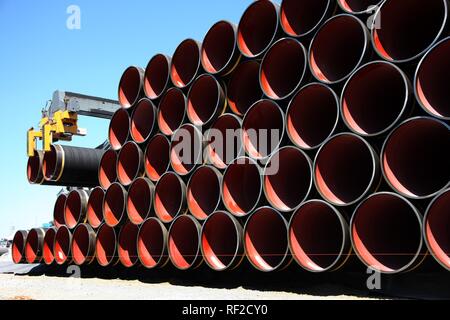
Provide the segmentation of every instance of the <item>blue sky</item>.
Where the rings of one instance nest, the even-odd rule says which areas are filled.
[[[1,122],[0,131],[2,139],[0,162],[1,177],[0,190],[0,237],[7,235],[12,227],[21,228],[30,228],[51,220],[54,201],[60,188],[29,185],[26,179],[26,131],[32,126],[36,127],[40,117],[40,111],[51,97],[54,90],[58,89],[116,99],[118,82],[123,71],[129,65],[138,65],[145,67],[149,59],[156,53],[172,54],[177,45],[184,39],[190,37],[201,41],[211,25],[218,20],[225,19],[237,24],[242,13],[253,0],[229,0],[225,1],[197,0],[186,1],[180,0],[165,1],[145,0],[112,1],[104,0],[38,0],[0,0],[0,97]],[[104,120],[81,118],[81,127],[88,128],[88,137],[76,137],[71,145],[94,147],[106,139],[108,122]],[[65,24],[70,15],[65,12],[70,5],[77,5],[81,11],[81,30],[69,30]]]

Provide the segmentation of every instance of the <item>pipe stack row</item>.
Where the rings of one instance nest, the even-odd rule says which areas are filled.
[[[236,269],[246,257],[253,267],[264,272],[282,270],[293,262],[311,273],[339,270],[356,254],[362,263],[382,273],[396,273],[414,270],[431,254],[445,269],[450,270],[450,92],[448,82],[450,69],[449,4],[448,0],[389,0],[383,1],[285,0],[279,5],[267,0],[252,2],[237,25],[224,20],[214,24],[201,43],[193,39],[184,40],[171,56],[156,54],[144,69],[136,66],[127,67],[120,80],[118,95],[121,107],[111,119],[108,135],[111,148],[105,152],[85,149],[70,154],[66,147],[54,145],[51,152],[30,157],[27,177],[31,183],[95,188],[78,188],[58,196],[54,209],[55,228],[17,232],[13,246],[13,258],[15,263],[98,264],[105,267],[120,263],[126,267],[160,268],[170,263],[182,270],[198,268],[203,262],[214,271]]]

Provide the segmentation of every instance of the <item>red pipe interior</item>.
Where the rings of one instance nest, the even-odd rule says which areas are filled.
[[[141,165],[140,161],[142,160],[141,156],[141,152],[139,146],[132,142],[127,142],[129,143],[125,144],[119,154],[117,164],[117,173],[118,179],[120,183],[127,186],[131,184],[135,178],[139,175],[139,172]]]
[[[43,247],[43,259],[46,264],[49,265],[53,263],[55,258],[54,255],[54,245],[56,233],[56,229],[51,228],[46,231],[46,233],[44,238]]]
[[[180,212],[182,208],[183,194],[183,188],[182,183],[179,179],[176,174],[172,173],[168,173],[161,178],[158,183],[155,190],[155,201],[154,208],[157,215],[163,222],[171,222]]]
[[[334,137],[325,144],[316,158],[315,169],[315,176],[317,188],[326,199],[334,204],[345,205],[354,202],[364,194],[373,181],[375,166],[370,149],[362,140],[362,139],[350,134],[345,134]]]
[[[297,41],[289,38],[284,39],[279,41],[271,47],[263,59],[260,75],[260,81],[262,89],[267,96],[273,99],[281,99],[290,95],[299,85],[303,78],[306,64],[306,59],[304,47]]]
[[[203,146],[203,138],[200,132],[192,125],[184,125],[176,132],[172,139],[170,155],[171,163],[172,167],[177,174],[184,175],[190,173],[201,160],[203,152],[202,148]]]
[[[291,211],[300,205],[305,199],[309,193],[311,187],[312,181],[311,165],[309,159],[299,150],[293,147],[289,147],[281,150],[274,155],[268,165],[264,179],[264,185],[266,196],[270,203],[277,209],[283,211]]]
[[[159,265],[163,260],[164,256],[165,244],[165,239],[164,241],[165,234],[162,228],[165,228],[155,219],[151,218],[144,222],[140,229],[138,236],[137,247],[138,252],[140,260],[143,265],[148,268],[153,268]]]
[[[257,165],[252,162],[247,158],[245,162],[238,160],[239,162],[232,163],[228,168],[223,178],[223,201],[232,214],[239,216],[244,216],[250,212],[255,207],[259,201],[262,181]]]
[[[171,136],[183,123],[185,118],[186,112],[186,97],[180,89],[176,88],[170,88],[165,94],[162,98],[159,105],[158,116],[158,122],[160,130],[163,134]]]
[[[236,44],[236,38],[233,25],[225,21],[220,21],[212,26],[206,35],[203,42],[202,49],[202,64],[205,70],[210,73],[216,73],[221,71],[225,67],[226,67],[233,55]]]
[[[90,252],[90,237],[88,229],[85,225],[82,224],[78,226],[73,235],[72,248],[72,253],[74,262],[78,265],[81,265],[85,263],[89,257]]]
[[[323,25],[314,38],[310,51],[309,57],[311,70],[317,79],[327,83],[340,81],[348,76],[359,64],[365,52],[367,44],[366,37],[366,32],[364,27],[356,17],[345,15],[341,15],[333,18]]]
[[[243,116],[254,103],[262,98],[263,94],[259,81],[259,74],[260,64],[258,61],[250,60],[239,64],[231,76],[228,86],[227,94],[228,96],[228,103],[232,111],[239,116]]]
[[[87,219],[90,225],[95,229],[99,227],[104,222],[103,215],[103,203],[105,195],[104,190],[98,187],[91,191],[88,202],[87,207]]]
[[[65,263],[68,259],[70,254],[71,242],[71,235],[69,229],[63,226],[58,229],[58,230],[55,237],[54,252],[55,260],[60,265]]]
[[[200,52],[199,46],[196,41],[191,39],[187,39],[180,44],[177,48],[172,58],[171,73],[171,78],[174,85],[178,87],[183,88],[190,84],[195,77],[198,71],[200,63]]]
[[[211,120],[217,112],[217,108],[224,108],[224,106],[220,105],[219,94],[221,89],[219,84],[213,76],[205,74],[197,78],[191,87],[188,97],[188,104],[187,113],[191,122],[195,125],[199,126],[203,125]]]
[[[121,229],[119,237],[118,250],[119,258],[121,262],[124,266],[128,268],[134,266],[138,262],[137,247],[137,239],[139,230],[138,226],[137,226],[129,222],[128,221]]]
[[[303,88],[293,99],[289,107],[287,118],[287,125],[286,129],[289,134],[290,138],[294,144],[303,149],[312,149],[321,145],[333,132],[337,124],[339,115],[339,110],[337,98],[331,89],[323,85],[315,83]]]
[[[108,189],[112,183],[116,182],[117,178],[117,153],[113,150],[109,150],[104,153],[100,163],[99,174],[99,180],[100,184],[103,189]]]
[[[257,211],[251,216],[247,222],[244,234],[244,242],[247,256],[255,267],[262,271],[272,271],[281,266],[287,255],[288,248],[287,235],[287,228],[284,219],[274,210],[270,208],[262,208]],[[270,237],[266,236],[270,234]]]
[[[385,272],[394,272],[399,271],[405,267],[417,257],[421,244],[421,222],[412,208],[406,201],[398,196],[390,194],[378,194],[363,202],[354,214],[352,226],[352,235],[355,249],[364,261],[375,269]]]
[[[24,256],[25,243],[26,239],[24,239],[24,235],[20,232],[16,232],[14,238],[13,237],[12,252],[13,262],[17,264],[21,262],[23,260]]]
[[[146,94],[148,98],[153,99],[157,99],[164,91],[168,83],[169,77],[169,70],[170,66],[167,57],[161,54],[157,54],[150,60],[145,71],[144,82],[144,89]]]
[[[26,241],[25,249],[25,253],[26,259],[28,263],[35,263],[37,259],[39,259],[38,255],[39,247],[39,242],[37,230],[33,229],[29,231]]]
[[[311,201],[299,208],[291,221],[289,229],[289,239],[291,251],[299,264],[306,269],[315,272],[321,272],[329,270],[340,259],[342,254],[347,254],[350,252],[342,252],[345,240],[344,230],[337,214],[330,205],[320,201]]]
[[[102,266],[107,266],[111,264],[115,257],[116,251],[116,234],[113,228],[105,224],[103,224],[100,228],[97,234],[96,247],[96,255],[98,263]]]
[[[187,190],[187,199],[190,211],[196,219],[204,220],[217,209],[221,198],[220,179],[215,170],[210,167],[201,167],[193,174],[189,183]]]
[[[138,143],[143,143],[149,138],[152,133],[155,126],[156,113],[156,109],[151,101],[146,99],[142,99],[136,106],[133,113],[131,121],[131,134],[134,141]]]
[[[147,217],[150,213],[152,205],[152,201],[153,193],[151,187],[148,183],[146,179],[142,178],[134,181],[130,187],[128,193],[127,204],[127,208],[128,216],[131,222],[137,225],[142,223]]]
[[[187,216],[180,216],[172,225],[169,233],[168,242],[169,253],[172,261],[177,268],[182,269],[187,269],[192,267],[199,254],[199,232],[198,227],[195,223],[194,220]]]
[[[128,67],[124,72],[121,78],[119,85],[119,102],[123,108],[127,109],[131,107],[135,103],[139,97],[140,89],[141,91],[142,82],[141,75],[138,68],[134,67]]]
[[[65,205],[67,197],[67,195],[65,194],[60,194],[57,198],[57,199],[55,203],[53,213],[54,225],[58,228],[63,225],[65,225],[65,221],[64,217],[65,213]]]
[[[122,220],[124,214],[125,208],[125,197],[124,190],[119,184],[115,183],[106,191],[105,198],[103,206],[104,218],[106,223],[110,226],[116,227]]]
[[[58,178],[54,176],[58,173],[56,172],[57,160],[57,155],[55,147],[51,144],[51,151],[48,151],[44,153],[43,166],[42,168],[45,178],[50,179]]]
[[[36,183],[39,175],[42,171],[42,166],[41,159],[38,152],[35,150],[33,156],[28,158],[27,165],[27,178],[30,183]]]
[[[67,198],[67,200],[65,206],[65,216],[64,214],[66,225],[71,229],[73,229],[77,225],[80,220],[82,207],[82,200],[79,192],[75,190],[71,192],[70,192]]]
[[[440,32],[448,13],[445,4],[447,0],[430,0],[425,3],[421,0],[399,0],[397,1],[388,1],[382,4],[380,11],[381,28],[375,29],[372,34],[374,46],[382,57],[388,60],[405,60],[410,59],[418,55],[434,43]]]
[[[222,212],[216,212],[206,221],[203,227],[201,239],[201,243],[203,251],[204,258],[214,270],[223,270],[228,268],[236,258],[238,247],[238,239],[239,235],[235,225],[231,217]]]
[[[380,0],[338,0],[342,8],[348,12],[353,13],[359,13],[367,11],[370,8],[377,5],[381,2],[383,1]]]
[[[243,54],[249,57],[254,57],[259,55],[262,53],[268,48],[276,34],[278,23],[278,15],[276,7],[271,1],[266,0],[254,1],[247,9],[240,20],[238,28],[238,44],[239,48]]]
[[[153,181],[158,181],[163,174],[167,171],[170,164],[170,143],[168,139],[162,135],[156,135],[149,143],[146,150],[145,159],[145,170],[148,177]]]
[[[436,120],[428,118],[419,118],[405,123],[395,130],[386,143],[383,155],[383,165],[385,176],[392,186],[398,191],[410,197],[426,197],[439,191],[449,184],[450,168],[449,164],[450,162],[450,130],[446,125]]]
[[[310,32],[318,26],[325,16],[329,6],[333,5],[330,0],[283,0],[281,6],[281,17],[280,21],[284,31],[289,35],[295,37],[304,35]]]
[[[129,115],[127,111],[122,109],[116,111],[111,120],[108,134],[109,140],[113,150],[119,150],[125,144],[128,139],[130,126],[130,119]]]

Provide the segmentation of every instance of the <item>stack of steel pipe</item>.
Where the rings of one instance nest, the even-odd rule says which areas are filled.
[[[267,0],[258,0],[248,7],[237,25],[222,20],[212,26],[201,43],[193,39],[184,40],[171,56],[157,54],[151,58],[145,69],[135,66],[126,69],[119,82],[118,96],[121,107],[111,119],[108,136],[111,147],[107,152],[54,145],[49,153],[37,152],[28,162],[28,180],[34,184],[70,186],[72,191],[58,195],[54,210],[54,228],[19,231],[14,238],[13,259],[15,263],[98,264],[106,268],[121,264],[126,267],[161,268],[170,264],[183,271],[203,265],[218,271],[236,269],[246,258],[256,270],[268,272],[296,266],[310,272],[327,272],[345,268],[352,256],[357,256],[362,264],[383,273],[398,273],[417,269],[430,256],[450,271],[450,92],[448,82],[450,71],[449,2],[445,0],[365,0],[285,0],[279,5]]]

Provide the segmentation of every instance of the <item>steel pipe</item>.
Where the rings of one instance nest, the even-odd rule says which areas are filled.
[[[197,220],[205,220],[208,216],[217,211],[221,203],[221,195],[222,175],[216,168],[209,166],[201,166],[192,175],[187,186],[187,204],[190,212]]]
[[[114,228],[110,227],[106,224],[102,224],[97,232],[96,239],[95,253],[98,264],[103,267],[111,266],[115,266],[119,261],[117,250],[117,239],[116,232]]]
[[[203,41],[201,51],[201,62],[205,71],[211,74],[225,76],[231,73],[240,61],[241,55],[237,47],[237,26],[227,21],[222,20],[214,24],[207,33]]]
[[[206,221],[204,222],[201,233],[201,250],[205,261],[210,268],[216,271],[232,270],[238,267],[244,259],[243,236],[243,230],[239,221],[229,213],[225,211],[217,211],[208,217]]]
[[[347,127],[352,131],[363,136],[374,136],[383,134],[392,130],[393,127],[408,116],[412,106],[412,87],[410,81],[405,73],[398,67],[388,62],[380,61],[373,61],[361,67],[351,75],[345,85],[341,95],[340,108],[343,120]]]
[[[104,221],[103,212],[103,204],[105,196],[105,191],[100,187],[96,187],[91,191],[87,205],[86,213],[87,221],[93,229],[98,229]]]
[[[156,218],[148,218],[141,226],[137,238],[137,251],[139,260],[144,267],[148,269],[161,268],[165,266],[169,261],[169,257],[167,251],[167,230],[163,223]]]
[[[53,222],[55,226],[55,227],[59,228],[60,226],[65,225],[65,205],[67,198],[67,194],[65,193],[60,193],[57,198],[54,206],[53,213]]]
[[[245,57],[254,58],[261,56],[270,46],[276,38],[279,32],[279,6],[271,1],[265,0],[254,1],[245,11],[240,20],[238,27],[238,48]]]
[[[52,227],[47,230],[44,237],[43,244],[43,249],[42,253],[43,261],[46,265],[51,265],[53,264],[55,260],[54,251],[54,246],[57,229],[58,228]]]
[[[127,142],[123,147],[120,152],[118,156],[117,165],[117,174],[118,180],[121,184],[125,186],[129,186],[136,178],[144,176],[144,155],[142,151],[138,145],[134,142]]]
[[[448,37],[437,44],[425,54],[419,64],[415,75],[414,88],[416,97],[420,105],[426,112],[435,117],[446,120],[450,120],[450,99],[448,87],[446,84],[448,81],[447,76],[450,72],[450,59],[448,58],[450,55],[450,37]]]
[[[194,217],[186,215],[175,218],[171,225],[168,234],[168,252],[171,262],[177,269],[181,270],[196,269],[202,264],[203,260],[200,248],[201,225]]]
[[[187,99],[181,89],[177,88],[169,88],[166,92],[162,97],[158,107],[157,120],[160,131],[165,135],[172,136],[177,129],[185,122],[186,116],[187,103]]]
[[[127,268],[130,268],[138,264],[139,260],[138,258],[137,243],[139,227],[135,225],[130,222],[127,222],[121,227],[118,238],[118,250],[119,259],[123,266]]]
[[[338,0],[337,2],[342,10],[343,10],[348,13],[355,14],[362,14],[374,12],[378,9],[379,4],[380,4],[384,1],[382,0]]]
[[[280,149],[270,158],[264,170],[263,177],[264,179],[263,188],[266,198],[272,207],[282,212],[291,212],[300,206],[307,198],[313,186],[312,169],[312,163],[309,157],[301,150],[292,146],[288,146]]]
[[[74,231],[73,238],[71,246],[71,250],[73,257],[73,261],[76,265],[80,265],[91,264],[95,259],[96,233],[90,225],[86,224],[79,224]]]
[[[158,99],[164,93],[166,89],[170,84],[170,71],[171,57],[161,54],[157,54],[151,58],[146,67],[144,77],[144,83],[143,87],[145,95],[152,100]]]
[[[186,39],[177,47],[172,57],[171,65],[170,70],[170,76],[173,84],[177,87],[183,89],[190,86],[198,74],[201,70],[201,44],[193,39]]]
[[[145,72],[142,68],[134,66],[129,66],[124,72],[119,82],[118,95],[120,105],[125,109],[128,109],[135,105],[143,93],[143,89],[144,77]]]
[[[25,255],[27,263],[32,264],[36,263],[40,263],[42,259],[43,248],[43,244],[46,230],[41,228],[34,228],[29,231],[27,237],[25,247]]]
[[[170,166],[170,142],[164,135],[158,134],[153,137],[149,142],[146,149],[145,154],[145,164],[144,164],[146,176],[153,182],[157,182],[165,172],[167,172]]]
[[[114,150],[110,149],[105,152],[100,162],[98,175],[99,179],[100,186],[104,189],[108,189],[111,184],[117,181],[117,169],[116,171],[117,163],[117,154]]]
[[[417,199],[423,199],[433,197],[450,185],[450,152],[450,127],[441,121],[430,118],[422,117],[407,120],[394,130],[386,140],[381,153],[382,163],[382,171],[385,178],[388,183],[395,191],[408,198]]]
[[[373,21],[379,25],[372,29],[372,43],[375,50],[379,56],[386,60],[398,63],[407,62],[415,59],[421,56],[431,48],[446,31],[448,21],[449,5],[447,0],[435,0],[427,1],[425,5],[422,0],[401,0],[397,1],[387,0],[382,3],[375,16]]]
[[[429,250],[438,263],[449,271],[450,271],[450,241],[448,236],[448,232],[450,224],[450,188],[441,193],[431,202],[426,211],[423,224],[423,230],[425,241]]]
[[[126,207],[128,218],[133,224],[138,225],[142,223],[148,218],[151,213],[152,209],[154,193],[155,188],[153,184],[149,179],[145,178],[137,178],[130,186],[127,198]]]
[[[177,130],[172,137],[170,151],[170,162],[174,171],[181,176],[185,176],[189,174],[194,170],[196,166],[202,164],[203,150],[203,136],[200,130],[192,124],[185,124]]]
[[[64,214],[64,218],[65,224],[68,228],[72,230],[76,228],[79,223],[84,223],[86,220],[87,205],[89,198],[89,194],[87,191],[80,189],[75,189],[68,194],[67,199],[65,203]]]
[[[13,240],[12,247],[12,259],[15,264],[19,264],[24,263],[26,262],[25,249],[26,240],[28,235],[28,231],[20,230],[15,233]]]
[[[288,235],[289,247],[296,262],[304,269],[310,272],[318,273],[338,270],[344,265],[351,255],[352,249],[349,233],[349,227],[348,223],[342,214],[331,205],[324,201],[320,200],[310,200],[301,205],[291,218],[288,229]]]
[[[163,175],[156,185],[155,189],[154,208],[156,216],[164,223],[171,223],[177,216],[185,214],[187,212],[186,197],[186,186],[182,179],[175,173],[171,172],[168,172]]]
[[[118,109],[114,114],[110,122],[108,133],[108,138],[112,149],[116,151],[120,150],[123,146],[129,139],[129,135],[131,123],[130,116],[127,111],[122,109]]]
[[[375,191],[379,186],[381,178],[379,167],[379,159],[373,148],[362,138],[354,134],[347,133],[343,133],[332,137],[320,148],[316,156],[314,167],[314,180],[317,190],[323,198],[332,204],[338,206],[348,206],[357,203],[370,193]]]
[[[255,211],[248,219],[244,228],[244,246],[247,258],[250,262],[258,271],[269,272],[282,269],[286,267],[291,263],[292,259],[289,253],[289,249],[287,237],[287,222],[283,216],[275,209],[268,207],[262,207]]]
[[[147,142],[157,130],[156,124],[157,110],[152,101],[148,99],[144,98],[137,103],[135,107],[131,119],[131,127],[130,131],[132,139],[139,144],[143,144]]]
[[[110,186],[106,192],[103,204],[103,208],[104,220],[107,225],[111,227],[116,227],[124,223],[127,217],[126,212],[126,206],[127,192],[123,186],[118,183],[115,183]]]
[[[331,18],[324,23],[317,32],[310,45],[308,57],[310,70],[315,78],[320,81],[329,84],[339,83],[349,77],[359,66],[365,59],[369,52],[369,32],[366,26],[357,17],[347,14],[341,14]]]
[[[41,151],[35,150],[34,155],[28,158],[27,165],[27,178],[29,183],[32,184],[47,186],[51,186],[57,184],[54,182],[45,180],[43,172],[43,165],[44,153]]]
[[[364,201],[356,208],[351,221],[351,238],[354,249],[361,261],[369,267],[379,272],[389,274],[393,274],[411,270],[415,268],[424,260],[426,253],[423,249],[422,224],[422,217],[416,208],[407,200],[398,194],[385,192],[374,194]]]
[[[54,255],[55,261],[58,265],[62,265],[66,263],[70,263],[72,260],[71,246],[72,244],[72,234],[70,230],[65,226],[60,226],[57,231],[55,237],[54,248]]]
[[[286,115],[286,132],[292,143],[303,150],[313,150],[318,148],[337,131],[339,120],[339,99],[333,90],[324,84],[318,83],[312,83],[303,87],[295,95],[289,104]]]

